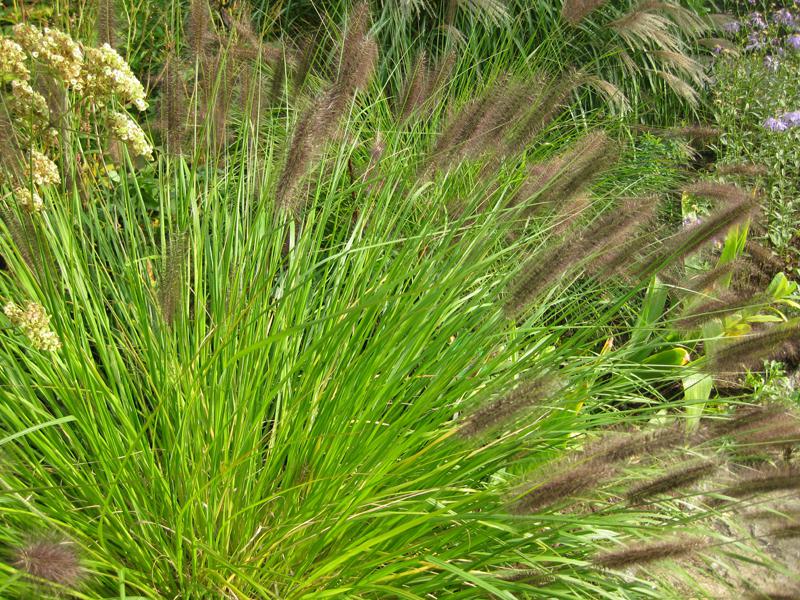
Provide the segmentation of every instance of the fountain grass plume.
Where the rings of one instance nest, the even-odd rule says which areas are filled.
[[[718,470],[719,464],[716,460],[702,459],[682,464],[653,479],[632,486],[625,492],[625,496],[629,503],[634,504],[656,495],[668,493],[690,486],[710,476]]]
[[[672,449],[682,446],[687,442],[687,437],[685,425],[679,421],[669,426],[658,430],[630,433],[601,440],[598,444],[586,450],[586,454],[594,463],[602,463],[613,464],[626,461],[635,457],[645,457],[657,454],[665,450]]]
[[[765,328],[757,333],[745,335],[719,347],[712,356],[708,368],[713,374],[731,374],[742,373],[748,370],[760,367],[764,359],[771,357],[777,359],[791,357],[796,353],[798,340],[800,336],[800,324],[795,322],[781,324]]]
[[[617,550],[601,553],[593,557],[592,561],[595,566],[607,569],[618,569],[646,564],[662,560],[680,558],[707,546],[709,541],[701,538],[685,537],[669,540],[636,544]]]
[[[718,175],[727,176],[738,176],[750,178],[760,177],[768,175],[769,171],[768,167],[764,165],[745,162],[740,163],[716,164],[714,168],[714,173]]]
[[[208,57],[208,51],[210,42],[214,39],[212,29],[211,16],[208,4],[208,0],[191,0],[189,10],[185,31],[185,38],[190,57],[194,62],[203,63]]]
[[[556,79],[549,78],[542,81],[541,92],[533,101],[533,108],[521,116],[519,126],[506,138],[503,156],[514,156],[525,150],[530,144],[552,121],[566,106],[574,91],[583,82],[583,75],[571,69]]]
[[[686,330],[696,329],[711,320],[721,318],[744,309],[751,309],[771,304],[771,298],[765,294],[754,294],[748,293],[744,294],[727,291],[722,291],[718,297],[706,299],[689,307],[673,322],[678,328]]]
[[[581,265],[586,265],[589,273],[594,273],[594,266],[602,266],[604,258],[609,255],[613,258],[633,232],[652,217],[652,204],[643,199],[627,199],[619,206],[607,211],[589,225],[540,252],[536,253],[523,263],[516,278],[511,281],[508,287],[508,294],[505,304],[505,312],[511,319],[523,313],[530,303],[551,287],[557,280],[570,270]]]
[[[683,230],[664,242],[656,251],[633,268],[633,272],[640,277],[648,277],[667,266],[693,253],[717,236],[723,234],[731,227],[748,220],[758,208],[754,198],[748,195],[737,191],[730,196],[724,196],[731,201],[726,203],[715,211],[699,224]],[[731,186],[726,186],[725,190],[732,191],[736,189]],[[694,189],[702,189],[706,192],[712,191],[706,187]],[[714,191],[721,189],[715,187]]]
[[[465,421],[459,428],[459,432],[462,436],[471,437],[478,435],[490,429],[506,423],[527,409],[545,404],[557,391],[560,386],[553,377],[543,376],[522,383],[512,390],[501,397],[479,408],[467,417]]]
[[[179,58],[170,52],[167,57],[161,79],[161,92],[159,101],[160,117],[158,125],[164,138],[167,151],[173,154],[181,154],[186,134],[186,123],[188,98],[179,67]]]
[[[593,489],[604,483],[616,473],[616,469],[610,464],[590,462],[578,462],[573,464],[568,464],[557,474],[549,478],[542,480],[535,478],[520,486],[514,494],[515,498],[508,508],[513,514],[531,514],[565,502],[574,502],[578,500],[577,496]]]
[[[432,81],[426,53],[422,50],[418,55],[403,85],[395,107],[395,112],[398,123],[402,124],[408,121],[412,114],[416,111],[429,99]]]
[[[359,2],[349,16],[347,30],[341,49],[341,60],[336,81],[324,92],[302,113],[294,130],[286,161],[276,187],[276,204],[297,217],[304,204],[296,193],[300,182],[313,163],[322,153],[327,142],[332,139],[355,93],[367,85],[374,71],[378,57],[376,41],[369,34],[369,8],[367,2]]]
[[[67,540],[54,537],[36,537],[29,540],[13,550],[12,564],[35,582],[41,584],[54,584],[62,588],[74,589],[81,581],[86,573],[80,562],[75,545]]]
[[[571,25],[576,26],[590,14],[601,7],[606,4],[607,0],[565,0],[562,6],[561,14],[563,19]]]
[[[116,48],[116,11],[115,0],[97,0],[96,26],[98,41],[98,45],[107,44],[113,48]]]
[[[777,467],[769,466],[759,470],[752,474],[741,478],[723,489],[720,493],[724,496],[735,498],[742,498],[769,492],[795,490],[800,489],[800,469],[793,466],[783,466]]]

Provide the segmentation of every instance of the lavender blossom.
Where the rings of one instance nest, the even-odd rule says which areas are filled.
[[[749,23],[754,29],[761,30],[765,29],[767,26],[766,22],[763,17],[759,12],[754,12],[749,15]]]
[[[728,33],[734,34],[738,34],[741,29],[742,25],[738,20],[734,20],[723,24],[722,26],[722,30]]]
[[[800,34],[795,33],[787,37],[785,41],[787,46],[791,47],[795,50],[800,50]]]
[[[760,37],[759,32],[753,32],[748,35],[748,44],[744,47],[745,51],[748,51],[762,48],[764,44]]]
[[[796,24],[795,18],[791,11],[785,8],[783,8],[773,13],[772,18],[773,22],[780,25],[784,25],[788,27],[792,27]]]
[[[788,127],[793,127],[800,126],[800,111],[794,111],[783,114],[780,118]]]
[[[773,118],[775,117],[770,117],[765,120],[763,124],[764,127],[772,131],[779,132],[785,131],[789,127],[786,123],[779,119]]]

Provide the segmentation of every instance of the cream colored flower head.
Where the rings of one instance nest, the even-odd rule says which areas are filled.
[[[11,82],[12,92],[9,103],[12,111],[15,115],[23,118],[30,123],[36,132],[44,131],[49,128],[49,108],[45,99],[42,95],[34,90],[27,81],[19,80],[15,80]]]
[[[22,208],[30,213],[40,213],[44,208],[44,203],[41,197],[37,194],[35,190],[31,190],[23,187],[16,187],[13,192],[13,195],[18,205]]]
[[[5,76],[10,76],[16,79],[27,80],[30,78],[30,73],[25,63],[27,58],[22,47],[14,41],[4,37],[0,39],[0,77]]]
[[[25,23],[21,23],[14,26],[14,36],[21,46],[36,60],[41,62],[50,68],[70,87],[74,87],[78,84],[81,74],[83,59],[83,53],[79,44],[66,34],[57,30],[46,28],[42,30]]]
[[[29,302],[24,309],[12,302],[8,302],[4,307],[3,311],[14,326],[18,328],[30,340],[33,347],[39,350],[48,351],[56,351],[61,347],[61,343],[56,333],[50,329],[50,317],[42,306],[33,302]]]
[[[34,186],[38,187],[57,184],[61,181],[57,166],[46,156],[36,150],[31,150],[30,158],[27,175],[32,179]]]
[[[114,136],[129,145],[134,153],[139,156],[143,156],[151,160],[153,148],[149,143],[144,132],[138,124],[126,114],[114,111],[109,116],[110,126]]]
[[[123,58],[110,46],[106,43],[101,48],[86,48],[86,56],[83,77],[77,89],[83,92],[84,96],[91,99],[101,105],[106,104],[113,96],[127,104],[133,104],[140,112],[147,108],[144,88]]]

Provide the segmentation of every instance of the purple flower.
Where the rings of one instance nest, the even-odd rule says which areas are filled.
[[[755,29],[765,29],[767,26],[766,22],[762,16],[759,12],[754,12],[750,14],[749,21],[751,26]]]
[[[741,23],[737,20],[733,20],[735,21],[728,22],[722,25],[722,29],[726,32],[736,34],[740,31],[741,27]]]
[[[784,8],[777,11],[772,15],[772,19],[775,23],[780,25],[784,25],[788,27],[793,27],[795,23],[795,17],[789,10]]]
[[[748,35],[748,43],[745,47],[745,51],[762,48],[763,42],[761,41],[758,32],[753,32]]]
[[[789,127],[794,127],[800,125],[800,111],[794,111],[783,114],[779,119]]]
[[[795,33],[791,35],[786,38],[786,45],[790,46],[796,50],[800,50],[800,34]]]
[[[779,119],[775,119],[774,117],[770,117],[764,121],[763,126],[767,129],[778,132],[785,131],[789,126],[783,121]]]
[[[764,65],[769,71],[773,72],[777,72],[780,66],[780,60],[776,57],[767,55],[764,59]]]

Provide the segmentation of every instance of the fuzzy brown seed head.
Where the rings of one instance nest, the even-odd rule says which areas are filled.
[[[14,551],[13,565],[36,580],[41,580],[70,588],[75,587],[83,577],[84,572],[79,560],[75,546],[71,542],[61,539],[53,539],[43,538],[29,541]]]
[[[615,469],[609,464],[599,464],[589,461],[568,466],[556,475],[543,481],[531,481],[518,491],[517,495],[522,496],[511,505],[510,510],[517,514],[529,514],[569,500],[576,501],[576,496],[596,487],[615,474]]]
[[[499,424],[505,423],[527,407],[540,405],[551,397],[559,387],[552,377],[541,377],[523,383],[510,392],[498,399],[480,408],[470,415],[459,430],[461,435],[469,437],[476,435]]]
[[[607,0],[565,0],[562,7],[562,18],[569,23],[574,26],[578,24],[593,11],[605,4]]]
[[[632,545],[625,548],[604,553],[595,556],[592,561],[597,567],[612,569],[624,568],[629,566],[645,564],[660,560],[682,557],[707,545],[707,541],[701,538],[688,538]]]
[[[634,503],[656,495],[670,492],[687,487],[713,474],[718,469],[718,463],[713,460],[701,460],[687,463],[667,471],[664,475],[631,487],[625,494],[629,502]]]
[[[746,497],[758,494],[782,490],[795,490],[800,489],[800,470],[796,467],[767,467],[735,482],[722,490],[722,495],[737,498]]]

